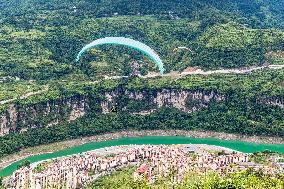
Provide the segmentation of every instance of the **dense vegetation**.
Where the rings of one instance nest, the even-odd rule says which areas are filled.
[[[82,72],[87,75],[110,74],[128,74],[130,62],[142,60],[145,68],[153,70],[150,60],[135,51],[127,49],[107,46],[91,51],[78,65],[74,61],[76,54],[83,45],[97,38],[108,36],[122,36],[134,38],[150,45],[160,54],[164,61],[167,71],[184,69],[188,66],[199,66],[207,68],[230,67],[236,67],[262,64],[267,61],[274,63],[283,63],[284,35],[283,9],[284,5],[281,0],[248,1],[244,0],[215,1],[211,0],[181,0],[136,1],[122,0],[113,2],[112,0],[99,0],[95,1],[85,0],[44,1],[40,0],[24,1],[12,0],[8,2],[1,0],[0,5],[1,10],[0,17],[0,75],[18,76],[23,79],[34,79],[38,80],[61,78],[68,75]],[[179,46],[186,46],[191,48],[194,52],[180,51],[174,53],[173,49]]]
[[[270,162],[270,158],[279,154],[275,154],[275,153],[268,150],[266,150],[261,152],[256,152],[250,155],[250,161],[261,164],[269,164]],[[278,157],[284,157],[284,155],[280,156]]]
[[[0,156],[2,156],[14,153],[24,148],[58,141],[102,134],[108,132],[113,132],[132,129],[140,130],[171,129],[198,130],[205,130],[218,131],[251,135],[267,135],[283,137],[284,135],[284,128],[282,124],[281,126],[283,110],[276,111],[275,109],[261,106],[262,105],[255,107],[258,109],[251,109],[248,106],[245,112],[242,108],[236,110],[232,104],[214,103],[208,109],[192,114],[183,113],[175,109],[162,109],[158,112],[147,116],[132,115],[125,112],[117,113],[112,113],[105,115],[96,115],[94,114],[67,125],[64,124],[53,127],[34,129],[30,129],[22,134],[10,134],[0,138]],[[255,111],[257,110],[259,117],[255,117]],[[268,114],[270,116],[264,116]]]
[[[283,120],[284,110],[279,107],[267,105],[258,101],[263,98],[268,100],[279,99],[283,99],[284,90],[283,86],[284,72],[280,70],[278,71],[264,71],[242,76],[234,75],[190,76],[177,80],[173,80],[164,77],[146,80],[139,78],[131,78],[127,80],[106,80],[92,85],[88,80],[75,78],[71,79],[67,82],[56,82],[50,83],[50,87],[48,91],[43,94],[37,95],[23,100],[17,101],[17,105],[29,104],[48,101],[52,99],[65,98],[74,94],[81,95],[87,95],[89,99],[92,99],[92,107],[84,118],[78,120],[70,124],[63,122],[59,125],[55,127],[41,128],[35,130],[31,128],[26,132],[21,134],[13,133],[0,138],[0,156],[2,156],[16,152],[23,148],[59,141],[100,134],[107,132],[113,132],[128,129],[164,129],[207,130],[252,135],[273,136],[284,137],[284,124]],[[99,115],[99,104],[96,100],[102,98],[101,95],[104,91],[121,90],[147,91],[150,93],[164,88],[169,89],[183,89],[195,91],[214,91],[225,96],[226,100],[222,102],[212,102],[209,107],[197,112],[189,114],[181,112],[175,109],[162,109],[153,114],[146,116],[131,115],[130,112],[134,112],[153,107],[146,101],[134,101],[122,96],[119,97],[118,104],[118,113],[114,113],[106,115]],[[40,125],[46,125],[48,120],[40,118],[37,120],[31,120]],[[61,111],[62,116],[67,112]],[[128,107],[124,111],[123,107]],[[23,127],[24,124],[18,127]]]
[[[194,189],[198,188],[203,189],[222,189],[229,188],[248,189],[252,189],[256,188],[261,189],[268,189],[281,188],[282,184],[282,178],[280,175],[275,178],[265,175],[260,172],[256,172],[249,170],[239,173],[235,173],[225,176],[221,176],[216,173],[212,172],[203,175],[198,173],[198,171],[194,171],[187,173],[185,179],[182,183],[178,184],[170,184],[169,181],[172,180],[170,176],[165,178],[159,178],[155,183],[151,184],[145,181],[134,181],[133,174],[135,167],[131,167],[129,168],[125,168],[112,173],[111,175],[103,177],[97,180],[91,185],[86,189],[115,189],[113,188],[122,189],[148,189],[165,188],[169,188],[184,189],[182,188]]]
[[[163,77],[152,79],[131,78],[124,80],[103,80],[97,83],[92,81],[101,79],[105,75],[129,75],[131,63],[135,61],[142,65],[141,71],[145,74],[156,69],[148,58],[134,50],[115,46],[105,46],[89,51],[78,64],[74,60],[77,53],[85,44],[97,38],[109,36],[123,36],[139,40],[154,48],[162,58],[167,71],[180,71],[190,66],[198,66],[204,69],[234,68],[270,64],[284,64],[284,0],[229,0],[225,1],[203,0],[79,0],[0,0],[0,102],[10,100],[18,106],[50,101],[75,96],[86,95],[91,102],[91,107],[87,115],[69,124],[66,120],[53,127],[30,128],[24,133],[11,133],[0,138],[0,158],[25,148],[54,142],[131,129],[141,130],[164,129],[204,130],[251,135],[284,137],[284,108],[266,105],[265,101],[284,99],[284,70],[266,70],[246,75],[220,75],[200,76],[194,75],[175,80]],[[150,115],[144,116],[134,115],[130,113],[155,107],[145,100],[139,101],[132,100],[120,95],[118,101],[117,112],[106,115],[99,114],[98,102],[105,91],[126,90],[154,92],[163,89],[180,89],[204,92],[211,91],[225,96],[225,101],[209,103],[209,107],[188,115],[173,108],[162,108]],[[203,176],[193,173],[188,173],[186,180],[174,188],[254,188],[280,188],[280,177],[270,178],[261,174],[248,171],[221,177],[213,173]],[[135,168],[129,168],[100,179],[88,188],[151,188],[147,183],[132,181],[132,173]],[[26,124],[41,126],[45,125],[52,119],[52,115],[45,118],[31,119],[16,126],[19,131]],[[266,163],[267,153],[256,153],[251,155],[252,160],[259,163]],[[152,188],[167,188],[165,180],[161,179]],[[193,52],[173,49],[181,46],[189,47]],[[1,114],[7,110],[9,103],[0,106]],[[46,165],[40,164],[35,171],[41,171]],[[64,119],[66,112],[62,106],[60,113]],[[27,166],[30,162],[23,162],[20,166]],[[39,91],[43,91],[36,95],[26,96]],[[0,189],[2,178],[0,175]],[[192,104],[199,102],[186,102]]]
[[[3,189],[4,189],[4,186],[2,185],[3,179],[2,175],[1,177],[0,175],[0,188]]]
[[[26,133],[18,134],[13,133],[0,138],[0,156],[10,154],[26,147],[58,141],[126,129],[198,129],[255,135],[284,136],[284,110],[278,107],[268,106],[258,100],[284,99],[284,71],[266,71],[245,75],[228,75],[190,76],[177,80],[167,78],[145,79],[135,78],[125,81],[105,80],[98,83],[91,83],[96,75],[129,74],[132,61],[143,60],[143,70],[155,70],[149,60],[138,52],[124,48],[106,46],[89,52],[79,64],[74,62],[76,54],[83,45],[97,38],[107,36],[122,36],[134,38],[150,45],[162,56],[167,70],[181,70],[189,66],[198,66],[209,69],[239,67],[265,64],[283,64],[284,56],[284,23],[283,2],[279,0],[248,1],[244,0],[215,1],[211,0],[179,0],[137,1],[121,0],[117,1],[103,0],[92,1],[88,0],[45,1],[41,0],[20,1],[12,0],[8,2],[0,0],[0,77],[9,76],[20,77],[20,82],[13,79],[0,84],[0,100],[16,99],[12,102],[18,105],[29,104],[84,94],[99,98],[102,92],[121,88],[131,90],[141,90],[152,91],[164,88],[186,89],[200,91],[213,91],[226,97],[225,101],[221,103],[213,102],[207,109],[191,114],[182,113],[174,109],[163,109],[156,113],[145,117],[132,115],[119,109],[119,114],[99,115],[93,110],[85,117],[69,125],[62,123],[56,127],[42,128],[35,130],[29,129]],[[127,105],[128,110],[143,108],[144,102],[130,101],[121,97],[120,104]],[[46,85],[50,88],[45,92],[28,98],[20,99],[23,95],[44,89]],[[177,46],[188,46],[194,52],[182,51],[172,52]],[[7,107],[1,105],[0,112],[6,111]],[[47,123],[42,118],[38,123]],[[32,79],[36,81],[26,81]]]
[[[17,102],[21,104],[31,104],[39,102],[44,102],[51,100],[69,97],[78,94],[83,94],[92,93],[97,94],[106,91],[116,90],[121,85],[129,90],[157,90],[165,88],[169,89],[173,88],[180,89],[206,91],[214,91],[221,94],[233,95],[241,97],[243,99],[248,99],[254,102],[257,98],[278,99],[283,99],[284,91],[284,71],[283,70],[265,70],[245,75],[234,75],[216,74],[207,76],[197,75],[192,75],[176,80],[169,77],[160,77],[152,79],[143,79],[135,77],[125,80],[102,80],[97,83],[91,81],[83,75],[78,75],[68,78],[64,81],[47,81],[39,83],[21,82],[10,82],[0,85],[0,101],[4,100],[16,98]],[[50,88],[43,93],[37,95],[33,95],[26,99],[20,101],[20,97],[32,91],[36,91],[44,89],[47,84]]]
[[[194,0],[190,1],[186,0],[159,0],[155,1],[149,0],[137,0],[135,3],[128,0],[119,0],[114,2],[113,0],[97,0],[93,1],[87,0],[75,0],[63,1],[53,0],[49,1],[37,0],[22,1],[12,0],[8,2],[1,0],[0,5],[2,9],[1,13],[9,18],[12,18],[18,16],[24,16],[24,18],[32,18],[31,15],[38,13],[44,14],[49,13],[61,13],[63,17],[54,17],[53,23],[62,24],[71,16],[86,16],[91,15],[97,17],[108,17],[112,16],[116,13],[129,16],[134,15],[153,15],[160,16],[163,18],[172,18],[167,14],[170,10],[173,14],[173,15],[182,18],[192,18],[199,17],[205,19],[213,19],[218,20],[219,15],[234,17],[255,27],[276,27],[283,28],[283,20],[284,16],[283,9],[283,1],[279,0],[264,0],[260,1],[250,0],[236,0],[220,1],[208,0],[204,1]],[[33,25],[27,22],[26,27]],[[213,18],[210,17],[215,14],[217,15]]]

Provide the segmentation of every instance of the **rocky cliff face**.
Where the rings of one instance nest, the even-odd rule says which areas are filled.
[[[74,96],[70,98],[54,100],[30,105],[19,105],[11,104],[9,108],[4,113],[0,114],[0,137],[11,132],[23,132],[29,129],[53,126],[65,122],[70,122],[82,117],[92,110],[93,107],[97,106],[96,112],[106,114],[112,111],[113,106],[119,106],[119,111],[126,111],[138,115],[145,115],[150,114],[162,107],[174,107],[184,112],[191,113],[207,107],[213,100],[217,102],[225,100],[225,97],[212,91],[193,91],[173,89],[162,89],[164,90],[152,91],[128,91],[130,90],[103,92],[101,100],[95,102],[89,97],[84,95],[80,96]],[[273,99],[262,101],[261,103],[278,106],[284,109],[284,101]]]
[[[86,102],[86,96],[73,96],[75,97],[65,99],[61,99],[30,105],[18,106],[20,105],[11,104],[9,108],[5,112],[0,115],[1,120],[0,135],[4,135],[10,132],[21,132],[25,131],[29,128],[36,128],[55,125],[61,122],[72,121],[76,119],[85,115],[88,108],[88,104]]]
[[[131,112],[134,114],[146,115],[155,112],[158,108],[165,107],[173,107],[178,109],[181,111],[189,113],[196,111],[204,107],[207,107],[212,100],[219,101],[224,100],[224,96],[218,94],[211,91],[207,92],[195,91],[190,91],[171,89],[164,89],[160,91],[151,92],[151,94],[147,91],[130,91],[126,90],[123,95],[131,100],[142,101],[146,104],[151,105],[152,109],[144,109],[138,112]],[[102,101],[101,104],[102,109],[102,113],[108,113],[111,111],[110,107],[115,103],[119,102],[119,94],[115,91],[105,93],[106,100]],[[122,109],[127,110],[126,106]]]
[[[284,108],[284,99],[282,98],[265,98],[257,100],[260,102],[258,103],[260,103],[273,106],[277,107]]]

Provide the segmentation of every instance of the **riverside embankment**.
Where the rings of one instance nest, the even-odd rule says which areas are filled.
[[[71,141],[71,145],[66,145],[66,148],[56,151],[56,147],[52,150],[50,147],[48,153],[43,152],[39,155],[30,155],[29,157],[18,155],[17,160],[23,159],[19,161],[14,160],[10,158],[9,166],[7,166],[7,162],[3,162],[1,166],[6,168],[0,171],[0,176],[7,176],[17,169],[17,165],[23,160],[27,160],[34,162],[75,154],[106,147],[135,144],[203,144],[219,146],[232,149],[238,151],[249,153],[266,150],[276,151],[284,154],[284,143],[283,139],[279,138],[257,137],[250,137],[221,133],[194,131],[182,131],[178,130],[174,131],[173,130],[169,131],[155,130],[157,131],[127,131],[96,136]],[[70,141],[60,144],[63,146]]]

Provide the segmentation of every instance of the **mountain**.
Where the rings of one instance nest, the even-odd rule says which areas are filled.
[[[168,71],[180,71],[189,66],[199,66],[207,69],[228,68],[260,65],[266,62],[270,63],[283,61],[284,36],[283,32],[284,26],[284,2],[280,0],[268,1],[252,0],[208,1],[194,0],[160,0],[156,1],[148,0],[131,1],[127,0],[112,1],[108,0],[99,0],[95,1],[87,0],[58,1],[54,0],[49,1],[37,0],[14,0],[10,1],[0,1],[0,35],[0,76],[16,76],[23,79],[32,79],[39,80],[63,78],[77,73],[81,73],[87,76],[128,74],[130,65],[133,61],[142,60],[145,70],[155,70],[148,59],[138,52],[119,47],[107,46],[94,50],[87,54],[81,63],[77,64],[74,60],[78,52],[85,44],[100,37],[113,36],[120,36],[129,37],[144,42],[156,50],[162,58]],[[180,46],[186,46],[192,49],[193,53],[182,51],[173,54],[173,49]],[[272,59],[270,55],[275,55]]]
[[[227,137],[227,133],[244,137],[250,136],[269,137],[269,142],[273,143],[275,139],[283,139],[284,131],[284,0],[278,0],[146,0],[8,0],[0,0],[0,158],[7,157],[23,149],[56,142],[128,130],[177,130],[221,133]],[[118,77],[130,75],[132,62],[140,63],[142,75],[158,70],[149,58],[133,49],[114,45],[106,45],[90,50],[82,56],[79,62],[75,61],[76,56],[83,46],[96,39],[108,36],[128,37],[143,42],[155,50],[160,56],[168,73],[164,76],[148,74],[152,77]],[[201,74],[187,73],[177,74],[183,70],[194,71]]]

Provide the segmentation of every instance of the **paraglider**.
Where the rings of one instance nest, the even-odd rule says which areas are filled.
[[[129,38],[119,37],[107,37],[105,38],[98,39],[83,47],[82,49],[78,54],[76,60],[77,61],[79,61],[83,53],[92,48],[96,47],[100,45],[111,44],[121,45],[129,47],[137,50],[143,53],[153,60],[153,61],[158,67],[161,75],[163,75],[163,74],[165,70],[162,61],[159,56],[153,49],[146,45],[140,42]]]
[[[117,104],[113,105],[110,111],[110,112],[117,113]]]

